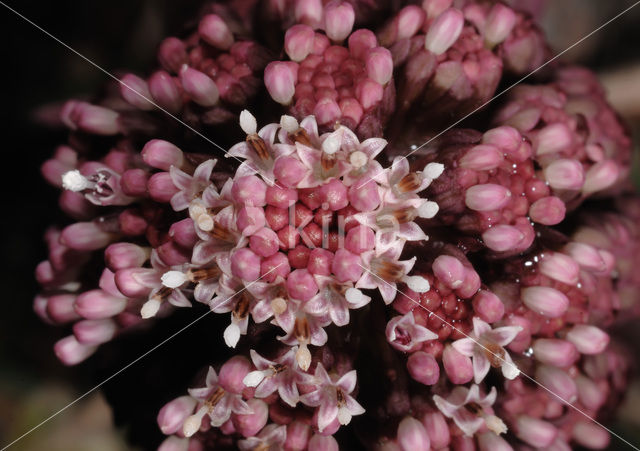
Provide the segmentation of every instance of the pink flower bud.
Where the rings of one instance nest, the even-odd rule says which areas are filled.
[[[305,269],[297,269],[290,273],[287,279],[287,289],[290,296],[294,299],[305,302],[311,299],[318,291],[318,287],[313,276]]]
[[[258,279],[260,275],[260,257],[248,248],[243,248],[235,251],[231,258],[231,269],[234,276],[246,281],[253,281]]]
[[[257,254],[263,257],[268,257],[273,255],[279,250],[279,242],[277,234],[272,230],[268,228],[262,228],[253,234],[250,239],[250,248]]]
[[[331,435],[324,435],[316,434],[309,440],[308,447],[308,451],[339,451],[339,447],[337,442],[335,438]]]
[[[419,351],[411,354],[408,359],[407,364],[407,368],[412,378],[426,385],[433,385],[438,381],[440,374],[440,370],[437,362],[433,356],[424,352]]]
[[[267,186],[265,200],[267,204],[279,208],[285,209],[289,207],[294,204],[298,199],[298,194],[297,190],[292,189],[283,187],[278,185],[273,185],[268,187]]]
[[[558,252],[547,252],[539,263],[538,268],[540,272],[550,278],[566,284],[575,286],[579,282],[580,268],[577,262],[569,256]]]
[[[600,426],[592,422],[582,421],[578,421],[574,426],[572,432],[572,437],[578,444],[590,449],[603,449],[608,447],[610,440],[610,436],[609,432]]]
[[[518,248],[521,242],[525,241],[525,236],[519,228],[513,226],[502,224],[498,224],[490,228],[482,234],[482,238],[487,247],[497,252],[504,252]]]
[[[149,89],[154,101],[161,107],[172,113],[178,112],[182,107],[182,101],[180,93],[171,75],[164,71],[156,71],[149,79]]]
[[[331,265],[333,260],[333,253],[325,249],[320,248],[316,248],[311,250],[308,261],[307,269],[311,274],[329,276],[330,274]]]
[[[268,419],[268,406],[264,401],[253,398],[246,401],[253,413],[244,415],[240,414],[233,414],[232,417],[233,424],[237,432],[245,437],[255,436],[266,424]]]
[[[187,417],[192,414],[197,404],[197,400],[190,396],[181,396],[169,402],[162,407],[157,416],[157,422],[163,434],[168,435],[174,434],[182,430],[183,424]]]
[[[451,345],[446,345],[443,351],[442,357],[442,361],[445,372],[450,381],[454,384],[465,384],[473,379],[473,368],[471,359],[455,350]]]
[[[355,12],[350,3],[337,0],[334,0],[325,5],[324,10],[324,29],[328,38],[335,42],[340,42],[347,38],[351,32],[355,21]]]
[[[407,416],[399,423],[397,434],[397,440],[401,450],[404,451],[412,451],[420,449],[430,449],[430,439],[426,431],[421,422],[412,417]]]
[[[316,104],[314,108],[313,113],[317,120],[318,124],[323,125],[330,125],[336,122],[340,118],[341,112],[340,108],[337,102],[331,98],[321,98]]]
[[[189,451],[189,443],[190,445],[189,439],[183,438],[176,436],[170,436],[165,439],[159,446],[157,451]],[[190,451],[196,451],[195,449]]]
[[[79,343],[73,335],[58,340],[54,346],[54,351],[59,360],[65,365],[69,366],[78,364],[89,357],[97,350],[97,346],[87,345]]]
[[[141,110],[151,110],[156,107],[151,103],[152,97],[147,82],[141,78],[133,74],[125,74],[120,81],[120,92],[123,99],[135,107]]]
[[[541,365],[536,368],[535,377],[537,381],[568,403],[573,403],[577,398],[577,388],[575,382],[567,372],[561,369],[551,366]]]
[[[171,167],[181,168],[184,163],[184,155],[181,149],[169,142],[158,139],[154,139],[146,143],[141,152],[142,157],[145,163],[154,168],[169,171]]]
[[[142,266],[149,256],[149,252],[141,247],[132,243],[121,242],[109,245],[105,250],[105,262],[108,268],[114,271],[127,268]]]
[[[245,236],[251,236],[257,231],[261,229],[266,225],[266,221],[263,209],[259,207],[243,206],[238,211],[236,218],[236,223],[239,231]]]
[[[350,54],[355,58],[359,60],[364,60],[369,50],[374,48],[378,45],[376,37],[372,31],[367,29],[360,29],[355,31],[349,36],[348,45]]]
[[[262,260],[260,267],[260,275],[264,277],[260,280],[271,283],[279,276],[285,278],[287,277],[291,270],[287,256],[280,252],[275,254]]]
[[[480,451],[514,451],[511,445],[499,435],[491,431],[490,431],[479,434],[477,437],[478,444]]]
[[[483,32],[485,40],[491,48],[492,47],[504,41],[511,32],[516,22],[516,14],[512,9],[502,4],[495,4],[488,15]]]
[[[479,211],[492,211],[501,209],[510,201],[511,193],[507,188],[501,185],[493,184],[482,184],[478,185],[474,185],[467,189],[465,196],[465,203],[469,209]]]
[[[275,61],[268,64],[265,69],[264,76],[264,82],[270,95],[275,101],[284,105],[288,105],[293,98],[295,91],[295,84],[297,81],[297,75],[298,67],[296,63]]]
[[[199,239],[196,233],[193,221],[191,218],[186,218],[173,224],[172,224],[169,230],[169,235],[177,245],[189,249],[193,248]]]
[[[81,318],[75,310],[74,306],[75,306],[76,295],[68,294],[60,294],[51,296],[48,298],[46,306],[46,312],[49,318],[58,324],[62,324],[77,320]]]
[[[461,11],[453,8],[449,8],[440,15],[437,18],[430,26],[425,38],[425,48],[433,53],[437,55],[443,54],[453,45],[460,35],[464,24],[464,17]]]
[[[297,62],[303,61],[313,50],[315,34],[314,30],[309,25],[297,24],[288,29],[285,35],[285,51],[291,60]]]
[[[347,233],[345,240],[345,248],[354,254],[360,255],[364,252],[371,250],[375,247],[375,233],[368,227],[361,224],[350,229]]]
[[[319,28],[322,22],[323,6],[321,0],[300,0],[295,2],[295,10],[294,10],[296,21],[310,26],[314,28]]]
[[[557,159],[544,169],[544,176],[552,189],[567,190],[580,190],[584,183],[585,178],[582,164],[578,161],[573,159]]]
[[[307,170],[305,166],[297,159],[292,157],[284,156],[276,159],[274,166],[274,174],[278,182],[290,187],[294,187],[305,177]]]
[[[391,80],[393,73],[393,63],[390,51],[383,47],[377,47],[372,49],[367,53],[365,62],[366,70],[368,77],[381,85],[385,85]]]
[[[205,107],[209,107],[218,103],[219,95],[218,89],[214,81],[207,75],[199,71],[192,68],[185,64],[182,67],[180,71],[180,80],[185,91],[195,103]]]
[[[349,281],[356,282],[362,274],[363,269],[361,266],[361,258],[357,255],[352,253],[345,249],[338,249],[335,253],[331,267],[331,271],[340,283]]]
[[[78,342],[87,345],[98,345],[106,342],[112,339],[115,335],[118,329],[116,323],[110,319],[101,319],[97,320],[85,320],[75,323],[73,327],[73,332]]]
[[[252,366],[249,360],[242,356],[234,356],[222,365],[218,377],[220,386],[226,390],[239,395],[245,388],[243,380],[248,373],[252,370]]]
[[[165,203],[169,203],[171,199],[178,191],[173,182],[169,173],[167,172],[159,172],[152,175],[149,179],[147,186],[150,197],[157,202]]]
[[[553,196],[547,196],[549,197],[544,197],[536,201],[530,206],[529,213],[530,216],[533,221],[545,225],[555,225],[560,223],[564,219],[566,212],[566,207],[563,201],[557,197]]]
[[[124,295],[131,298],[143,297],[148,295],[151,290],[152,289],[140,282],[140,276],[148,274],[148,273],[153,270],[137,268],[131,268],[127,269],[121,269],[115,272],[115,283],[119,291]]]
[[[443,449],[449,445],[451,438],[451,434],[445,418],[440,412],[436,411],[434,412],[425,413],[421,419],[422,423],[426,430],[431,442],[432,449]]]
[[[604,190],[610,187],[618,180],[621,170],[617,163],[612,160],[604,160],[596,163],[586,172],[585,178],[585,182],[582,188],[582,191],[587,194]]]
[[[610,258],[602,251],[588,244],[575,242],[571,242],[565,246],[565,249],[572,258],[582,267],[595,273],[606,274],[612,270],[612,263]]]
[[[105,247],[116,238],[114,234],[103,231],[100,226],[93,222],[79,222],[66,227],[62,232],[60,239],[61,243],[73,249],[85,251],[90,251],[100,249]]]
[[[201,19],[198,28],[198,32],[202,40],[215,47],[222,50],[226,50],[230,49],[234,42],[234,38],[232,32],[222,18],[215,14],[208,14]]]
[[[75,302],[75,309],[78,314],[87,319],[97,319],[108,318],[116,315],[124,310],[128,300],[118,297],[112,296],[101,290],[97,289],[85,292],[78,296]]]
[[[500,298],[490,291],[486,290],[480,290],[474,297],[472,303],[474,310],[481,319],[488,323],[493,323],[499,321],[503,316],[505,311],[503,303]]]
[[[145,170],[141,169],[128,169],[123,174],[120,183],[123,193],[128,196],[135,197],[145,197],[148,195],[147,190],[147,185],[149,178],[149,176]]]
[[[356,96],[364,111],[366,111],[378,104],[382,100],[384,93],[383,86],[370,78],[366,78],[356,84],[355,92]]]
[[[114,135],[120,133],[119,117],[118,113],[108,108],[90,104],[86,102],[76,102],[69,117],[74,126],[73,128],[77,128],[85,132],[100,135]]]
[[[516,421],[516,433],[517,437],[535,448],[540,448],[549,446],[556,439],[558,432],[556,428],[551,423],[525,415],[520,415]]]
[[[575,345],[578,351],[583,354],[599,354],[605,350],[609,342],[609,335],[605,332],[595,326],[584,324],[577,324],[568,332],[566,338]]]
[[[250,175],[237,178],[234,181],[231,190],[231,194],[234,200],[237,204],[256,207],[262,207],[266,205],[266,194],[267,186],[261,179],[254,175]]]
[[[177,73],[182,65],[186,63],[188,59],[185,44],[179,39],[175,37],[168,37],[161,42],[158,51],[158,59],[161,65],[167,70],[173,73]]]
[[[375,210],[379,205],[381,201],[378,189],[378,185],[370,179],[364,177],[355,181],[354,184],[349,187],[348,194],[349,201],[353,207],[360,211],[366,212]]]
[[[302,450],[307,449],[312,431],[310,427],[302,421],[298,420],[295,420],[287,425],[287,429],[285,447],[286,450]]]
[[[554,318],[562,316],[567,310],[569,306],[569,300],[565,294],[551,287],[537,286],[525,288],[521,290],[521,299],[528,308],[535,312],[547,317]]]
[[[472,147],[460,160],[459,163],[460,167],[477,171],[483,171],[495,169],[501,164],[504,158],[502,152],[496,147],[492,145],[483,144]]]
[[[607,392],[601,389],[601,387],[588,377],[582,375],[578,375],[575,380],[578,391],[578,398],[583,405],[589,409],[598,410],[606,400],[607,396]]]
[[[565,368],[571,365],[579,358],[579,354],[574,345],[570,342],[565,340],[549,338],[541,338],[534,341],[532,348],[536,359],[544,364],[551,365],[562,368]]]
[[[534,141],[533,148],[536,156],[540,156],[560,152],[569,148],[572,144],[573,138],[573,134],[565,123],[554,123],[542,128],[536,135]]]
[[[434,261],[432,267],[435,276],[447,286],[452,289],[455,289],[461,286],[466,275],[466,271],[462,263],[457,258],[446,255],[439,255]]]

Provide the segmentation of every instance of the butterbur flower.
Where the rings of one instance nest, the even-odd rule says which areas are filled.
[[[473,333],[467,338],[463,338],[452,343],[452,345],[457,351],[472,358],[473,362],[475,383],[478,384],[483,380],[491,367],[500,367],[504,376],[508,379],[512,379],[518,376],[519,372],[517,366],[513,363],[509,354],[504,348],[510,343],[521,330],[519,326],[512,326],[500,327],[493,329],[487,323],[476,317],[473,317]]]
[[[331,423],[337,418],[340,424],[345,425],[349,424],[353,416],[364,414],[365,411],[351,395],[356,385],[356,371],[352,370],[339,377],[333,377],[328,374],[320,362],[314,372],[315,380],[315,390],[300,397],[300,401],[306,405],[318,408],[318,430],[321,432]]]

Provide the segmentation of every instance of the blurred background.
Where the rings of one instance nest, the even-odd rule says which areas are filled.
[[[65,368],[56,359],[52,350],[53,343],[64,335],[62,331],[42,323],[32,311],[32,300],[37,291],[33,273],[36,264],[45,258],[46,251],[41,237],[48,224],[65,221],[58,209],[56,192],[40,178],[39,166],[65,138],[65,132],[40,125],[56,102],[94,92],[107,80],[107,76],[10,11],[0,1],[0,26],[4,43],[0,47],[2,65],[1,152],[3,159],[0,168],[2,213],[0,236],[0,286],[3,311],[0,315],[0,449],[186,324],[188,317],[174,318],[161,333],[137,338],[125,353],[101,352],[79,367]],[[15,0],[4,2],[108,71],[126,70],[143,73],[154,64],[156,46],[162,38],[176,32],[198,10],[198,0],[171,0],[49,1]],[[142,379],[137,366],[151,367],[177,353],[185,342],[183,337],[167,344],[71,407],[11,447],[15,450],[111,450],[142,449],[159,437],[159,431],[136,428],[136,422],[152,424],[151,418],[141,418],[163,403],[152,395],[157,390],[186,386],[178,377],[159,369],[151,380]],[[599,73],[609,93],[609,99],[627,121],[637,144],[640,130],[640,5],[565,54],[562,59],[586,65]],[[564,50],[633,3],[625,0],[512,0],[514,4],[530,8],[538,15],[556,53]],[[637,377],[612,427],[621,435],[640,444],[640,384]],[[619,332],[636,344],[636,354],[640,354],[640,332],[627,326]],[[198,325],[184,335],[206,337],[206,325]],[[193,367],[195,372],[201,362],[174,362],[179,366]],[[613,440],[611,449],[622,449],[620,443]],[[105,398],[116,407],[114,415]],[[126,430],[121,424],[134,424]],[[116,406],[133,406],[122,410]]]

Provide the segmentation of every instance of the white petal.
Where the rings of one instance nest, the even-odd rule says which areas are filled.
[[[225,330],[223,334],[224,342],[225,340],[226,345],[234,349],[239,340],[240,336],[240,329],[236,323],[232,322]]]

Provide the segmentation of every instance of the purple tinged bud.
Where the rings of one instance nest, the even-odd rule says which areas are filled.
[[[263,257],[268,257],[273,255],[279,250],[279,240],[277,235],[271,228],[263,228],[254,233],[250,238],[250,248],[257,254]]]
[[[482,184],[478,185],[474,185],[467,189],[465,196],[465,203],[468,208],[477,211],[492,211],[501,209],[510,201],[511,193],[508,188],[501,185],[493,184]]]
[[[572,144],[573,134],[565,123],[554,123],[543,128],[538,132],[534,139],[533,148],[536,156],[540,156],[553,153],[557,153],[568,149]]]
[[[359,279],[362,274],[363,269],[361,265],[361,260],[360,256],[352,253],[345,249],[338,249],[335,254],[331,266],[331,271],[339,282],[346,282],[350,281],[355,282]]]
[[[524,240],[525,236],[519,228],[512,226],[503,224],[499,224],[491,227],[482,234],[482,238],[486,246],[497,252],[503,252],[518,248],[519,243]]]
[[[509,443],[499,435],[491,431],[488,431],[477,435],[477,439],[478,445],[480,451],[513,451],[513,449]]]
[[[535,375],[535,379],[565,401],[572,404],[577,398],[577,388],[574,381],[565,370],[556,367],[544,365],[539,365],[536,370]]]
[[[48,300],[46,297],[40,295],[36,295],[33,302],[33,309],[34,311],[42,321],[49,324],[53,324],[54,322],[49,316],[47,312],[47,308]]]
[[[437,18],[430,26],[425,38],[425,48],[435,54],[440,55],[444,53],[453,45],[460,35],[464,25],[464,17],[461,11],[453,8],[449,8],[440,15]]]
[[[582,188],[583,193],[588,194],[604,190],[612,186],[617,180],[621,172],[620,167],[614,160],[604,160],[598,162],[588,169],[585,176],[585,182]]]
[[[580,268],[577,262],[569,256],[558,252],[547,252],[538,264],[538,268],[541,273],[554,280],[570,285],[574,286],[579,282],[580,272]]]
[[[612,270],[612,262],[605,251],[600,251],[594,247],[588,244],[575,242],[571,242],[565,246],[565,249],[569,254],[580,266],[593,272],[606,274],[608,272]]]
[[[308,451],[339,451],[339,446],[335,438],[331,435],[324,435],[316,434],[309,440],[308,447]]]
[[[316,248],[311,251],[309,255],[307,269],[312,274],[328,276],[330,275],[330,270],[333,259],[333,253],[328,250],[320,248]]]
[[[295,92],[295,84],[297,81],[297,75],[298,67],[296,63],[292,62],[286,62],[276,61],[268,64],[265,69],[264,76],[264,82],[271,97],[277,102],[284,105],[290,104]]]
[[[408,39],[412,37],[417,33],[424,23],[425,17],[426,15],[423,9],[416,5],[408,5],[398,12],[396,26],[397,24],[397,31],[396,40]]]
[[[378,43],[375,35],[371,30],[365,29],[358,29],[349,36],[348,45],[350,54],[355,58],[359,60],[365,60],[367,54],[370,49],[377,47]]]
[[[181,149],[171,143],[170,142],[158,139],[153,139],[145,144],[141,152],[142,157],[144,162],[153,168],[160,169],[164,171],[169,171],[171,167],[181,168],[184,163],[184,155]]]
[[[266,282],[272,282],[279,276],[285,278],[287,277],[291,270],[287,256],[279,252],[262,260],[260,268],[261,276],[265,276],[262,279]]]
[[[276,159],[274,166],[274,174],[278,181],[288,187],[294,187],[304,178],[307,172],[307,169],[302,162],[295,158],[287,156]]]
[[[66,190],[60,194],[59,202],[60,208],[68,215],[74,219],[81,220],[89,219],[95,216],[96,212],[96,206],[88,201],[83,194],[67,190]]]
[[[56,323],[62,324],[82,319],[75,310],[75,301],[78,296],[71,294],[57,294],[59,295],[54,295],[48,298],[46,308],[46,312],[49,318]]]
[[[318,124],[323,125],[330,125],[334,123],[339,119],[341,115],[341,111],[339,106],[337,102],[331,98],[321,98],[316,104],[313,111],[313,115],[316,117]]]
[[[101,249],[105,247],[115,239],[115,235],[104,231],[94,222],[80,222],[67,226],[62,232],[60,239],[61,243],[75,250],[90,251]]]
[[[86,102],[76,102],[69,116],[70,120],[74,126],[85,132],[104,136],[114,135],[120,132],[119,121],[119,114],[111,109],[95,105],[90,104]]]
[[[127,303],[126,299],[110,295],[99,289],[85,292],[78,296],[75,302],[75,309],[78,314],[87,319],[102,319],[114,316],[124,311]]]
[[[355,254],[359,254],[371,250],[375,247],[375,233],[368,227],[361,224],[350,229],[347,233],[345,240],[345,248],[349,251]]]
[[[267,185],[258,176],[253,175],[236,178],[231,189],[231,194],[234,200],[237,204],[255,207],[262,207],[266,205],[266,197]]]
[[[426,431],[421,422],[412,417],[408,416],[399,423],[397,434],[397,440],[401,450],[406,451],[425,450],[430,449],[430,439]]]
[[[158,59],[161,65],[167,70],[174,73],[178,72],[181,66],[187,62],[188,58],[185,45],[181,40],[175,37],[168,37],[161,42],[158,52]]]
[[[499,321],[503,316],[505,311],[503,302],[501,301],[499,297],[490,291],[486,290],[480,290],[474,297],[472,303],[475,312],[482,320],[490,324]]]
[[[581,163],[574,159],[557,159],[544,169],[544,176],[552,189],[569,190],[580,190],[584,183],[585,179],[583,167]]]
[[[596,411],[603,405],[607,397],[607,393],[597,384],[591,379],[583,375],[579,374],[575,380],[578,391],[578,397],[580,402],[589,409]]]
[[[567,310],[569,306],[569,300],[565,294],[551,287],[534,286],[525,288],[521,290],[521,299],[528,308],[537,313],[550,318],[556,318],[562,316]]]
[[[234,356],[222,365],[218,376],[219,378],[219,383],[222,388],[235,394],[240,394],[246,387],[243,381],[247,374],[252,370],[252,366],[250,362],[246,357],[240,356]]]
[[[109,245],[105,250],[105,262],[107,267],[113,271],[121,269],[136,267],[141,267],[149,257],[149,250],[132,243],[128,243],[122,242]]]
[[[303,450],[307,449],[312,431],[310,426],[299,420],[295,420],[287,425],[286,439],[285,444],[285,449],[289,451],[299,450]]]
[[[266,424],[268,419],[268,413],[269,409],[267,404],[259,399],[253,398],[246,401],[248,405],[253,412],[250,414],[235,414],[231,417],[234,426],[237,432],[245,437],[251,437],[257,435]]]
[[[259,207],[243,206],[238,211],[236,218],[237,229],[244,235],[247,236],[253,235],[257,231],[264,227],[266,224],[264,209]]]
[[[117,324],[112,319],[100,319],[98,320],[85,320],[75,323],[73,327],[73,332],[78,342],[87,345],[98,345],[107,342],[113,338],[118,330]]]
[[[149,175],[144,169],[128,169],[123,174],[120,183],[122,191],[125,195],[132,197],[147,197],[148,194],[147,189],[147,184],[149,179]]]
[[[314,44],[315,32],[310,26],[302,24],[297,24],[288,29],[285,35],[285,51],[291,60],[297,62],[301,62],[312,52]]]
[[[150,197],[154,200],[161,203],[169,203],[172,197],[179,191],[168,172],[159,172],[154,174],[149,178],[147,186]]]
[[[432,448],[437,450],[445,448],[449,445],[451,438],[451,434],[445,418],[439,411],[425,413],[422,419],[422,423],[425,428],[430,439]]]
[[[340,42],[347,38],[351,32],[355,21],[355,12],[351,4],[343,1],[335,0],[325,5],[324,10],[324,29],[326,34],[329,39],[335,42]]]
[[[349,201],[347,197],[347,190],[344,184],[340,180],[333,178],[319,188],[318,193],[323,202],[328,203],[328,209],[334,211],[344,208],[348,205]]]
[[[376,47],[368,52],[365,62],[366,70],[368,77],[381,85],[385,85],[391,80],[393,73],[393,62],[391,54],[389,50],[383,47]]]
[[[231,270],[234,276],[246,281],[252,281],[257,280],[260,276],[260,257],[251,250],[247,248],[243,248],[235,251],[231,258]]]
[[[555,225],[560,223],[564,219],[566,212],[566,205],[560,198],[553,196],[549,196],[537,200],[530,206],[529,215],[534,222],[545,225]]]
[[[198,28],[198,32],[202,40],[215,47],[222,50],[226,50],[230,49],[234,42],[234,38],[232,32],[222,18],[214,14],[208,14],[201,19]]]
[[[502,162],[504,158],[502,152],[496,147],[492,145],[481,144],[473,147],[460,159],[459,164],[460,167],[477,171],[485,171],[497,168]]]
[[[188,249],[193,248],[199,239],[196,233],[193,221],[191,218],[186,218],[173,224],[172,224],[169,230],[169,235],[177,245]]]
[[[363,177],[354,182],[354,184],[349,187],[348,194],[349,201],[353,207],[360,211],[366,212],[375,210],[381,202],[377,183]]]
[[[494,5],[489,14],[486,21],[483,32],[486,43],[491,47],[492,47],[504,41],[511,32],[516,22],[516,14],[512,9],[502,4],[498,3]]]
[[[450,345],[446,345],[442,355],[442,361],[445,372],[450,381],[454,384],[464,384],[472,380],[474,375],[472,362],[470,358],[460,353]]]
[[[274,206],[278,208],[286,209],[295,203],[298,199],[298,194],[297,190],[283,187],[278,185],[273,185],[268,187],[267,186],[265,200],[268,205]]]
[[[516,421],[516,433],[517,437],[535,448],[540,448],[549,446],[556,439],[558,432],[556,428],[551,423],[525,415],[520,415]]]
[[[150,271],[149,269],[135,268],[129,268],[127,269],[122,269],[115,272],[115,283],[119,291],[125,296],[131,298],[135,298],[147,296],[151,290],[149,287],[140,283],[138,275],[141,275]]]
[[[147,82],[141,78],[133,74],[125,74],[120,81],[120,94],[125,101],[137,108],[141,110],[152,110],[155,106],[151,103],[152,97]]]
[[[185,64],[182,67],[180,71],[180,79],[185,92],[188,93],[194,102],[202,106],[207,107],[213,106],[218,103],[219,97],[218,89],[214,81],[207,75],[197,70],[192,68]]]
[[[320,28],[322,22],[323,6],[321,0],[299,0],[295,2],[295,10],[294,12],[296,21],[310,26],[315,29]]]
[[[462,263],[457,258],[446,255],[439,255],[434,261],[432,267],[435,276],[447,286],[452,289],[457,289],[462,285],[466,275],[466,271]]]
[[[610,436],[609,432],[600,426],[592,422],[582,421],[578,421],[574,426],[572,432],[572,437],[578,444],[590,449],[603,449],[608,447],[610,440]]]
[[[176,84],[170,74],[164,71],[156,71],[149,79],[149,89],[152,96],[156,103],[164,109],[172,113],[178,112],[182,107],[182,98]]]
[[[410,374],[413,379],[426,385],[434,385],[439,380],[440,372],[438,363],[432,355],[421,351],[418,351],[410,355],[407,361],[407,368]]]
[[[97,346],[87,345],[79,343],[73,334],[56,342],[54,346],[54,351],[59,360],[65,365],[70,366],[75,365],[83,361],[90,356],[97,350]]]
[[[508,154],[515,153],[522,143],[523,139],[519,131],[513,127],[507,126],[500,126],[484,133],[482,140],[483,144],[490,144],[504,151]]]
[[[537,360],[545,364],[563,368],[565,368],[573,364],[580,356],[575,346],[571,342],[561,339],[545,338],[541,338],[534,341],[532,348],[536,359]]]
[[[573,343],[581,354],[599,354],[605,350],[608,344],[610,339],[608,334],[595,326],[584,324],[576,324],[567,334],[566,339]]]
[[[311,275],[307,269],[297,269],[292,272],[289,275],[286,282],[288,294],[294,299],[305,302],[310,300],[318,291],[318,287],[312,274]]]
[[[162,407],[157,416],[157,422],[163,434],[168,435],[174,434],[182,430],[183,423],[193,412],[197,404],[197,400],[190,396],[181,396],[169,402]]]

